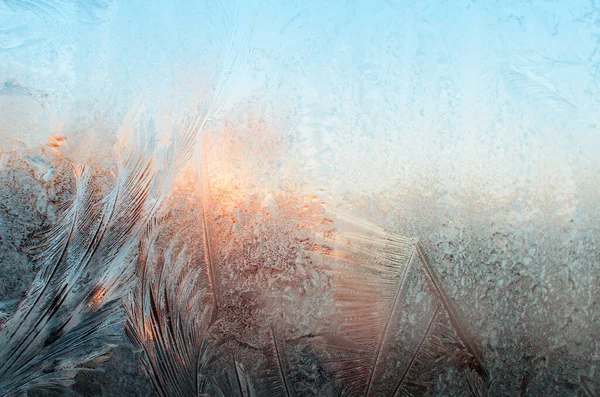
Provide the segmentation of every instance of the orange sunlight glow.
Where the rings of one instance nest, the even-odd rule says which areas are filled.
[[[102,305],[107,294],[108,290],[103,286],[101,286],[94,294],[90,300],[88,304],[88,308],[91,308],[96,309]]]

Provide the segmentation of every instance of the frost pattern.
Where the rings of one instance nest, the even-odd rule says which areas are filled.
[[[22,394],[36,385],[68,388],[83,395],[118,395],[137,388],[128,369],[137,367],[119,356],[103,363],[112,342],[127,350],[120,327],[123,321],[150,382],[159,395],[322,396],[475,395],[596,395],[599,329],[598,292],[598,133],[599,1],[457,1],[434,4],[412,1],[242,1],[0,0],[0,339],[0,394]],[[138,154],[149,167],[136,186],[129,171]],[[105,368],[114,385],[97,372],[86,378],[77,369]],[[78,338],[89,343],[76,352],[68,343]],[[128,192],[138,199],[118,201]],[[104,238],[93,240],[95,227]],[[137,155],[123,155],[123,146]]]

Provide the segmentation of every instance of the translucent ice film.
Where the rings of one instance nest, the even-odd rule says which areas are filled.
[[[600,8],[599,0],[320,0],[0,0],[0,396],[325,397],[488,396],[598,396],[600,392]]]

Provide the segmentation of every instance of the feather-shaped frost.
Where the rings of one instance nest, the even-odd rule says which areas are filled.
[[[565,117],[572,117],[577,113],[578,109],[574,103],[556,88],[553,84],[530,72],[519,70],[515,68],[506,68],[501,72],[509,89],[520,95],[528,98],[535,102],[536,104]]]
[[[232,367],[232,369],[226,371],[217,379],[213,381],[213,389],[217,397],[256,397],[257,395],[255,389],[254,383],[245,367],[241,362],[234,360]]]
[[[99,19],[99,11],[107,8],[110,2],[103,0],[5,0],[5,3],[14,8],[27,10],[35,14],[39,17],[45,19],[54,20],[80,18],[85,21],[93,22]]]
[[[175,187],[169,200],[165,201],[157,211],[142,239],[137,265],[137,283],[126,305],[128,316],[126,327],[127,336],[134,346],[143,351],[142,363],[159,396],[197,396],[204,392],[209,381],[204,370],[211,356],[208,334],[213,318],[214,299],[207,272],[205,246],[201,237],[203,229],[197,222],[200,210],[195,204],[193,190],[196,184],[187,182],[183,174],[183,182]]]
[[[274,328],[270,329],[271,339],[270,354],[267,354],[267,368],[261,375],[262,394],[266,397],[292,397],[292,391],[288,378],[285,352]]]
[[[336,302],[338,309],[340,335],[336,344],[325,344],[324,353],[331,368],[354,395],[374,396],[379,395],[402,396],[418,395],[424,392],[430,385],[433,370],[442,362],[448,362],[459,367],[467,367],[477,371],[486,380],[487,374],[476,346],[459,320],[453,307],[416,240],[385,232],[376,226],[349,217],[335,216],[333,231],[324,235],[329,247],[324,252],[336,259],[333,269],[336,281]]]
[[[128,305],[129,319],[127,325],[127,335],[134,345],[143,350],[143,365],[159,396],[196,396],[203,391],[204,380],[200,374],[208,359],[208,344],[206,338],[209,329],[212,307],[212,301],[202,284],[204,276],[197,262],[202,258],[196,256],[193,249],[185,246],[185,242],[176,237],[170,242],[171,236],[163,230],[162,236],[160,231],[152,231],[138,260],[138,283]]]
[[[39,257],[40,270],[29,292],[16,311],[0,330],[0,384],[6,396],[22,395],[29,389],[35,387],[51,388],[68,385],[76,373],[84,364],[106,355],[110,335],[116,335],[121,317],[120,297],[127,290],[132,270],[131,263],[141,228],[149,216],[149,195],[154,176],[153,156],[143,147],[125,147],[118,151],[118,175],[113,188],[105,195],[101,194],[90,171],[84,166],[74,168],[76,183],[74,197],[55,226],[48,231]]]

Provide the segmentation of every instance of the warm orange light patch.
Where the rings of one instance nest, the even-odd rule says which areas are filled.
[[[155,339],[155,335],[152,327],[152,323],[150,319],[146,318],[144,321],[144,336],[146,341],[152,341]]]
[[[271,192],[280,189],[286,182],[283,175],[286,147],[283,136],[278,129],[273,130],[270,126],[268,121],[257,112],[249,111],[242,119],[232,118],[225,121],[214,130],[208,131],[204,138],[204,173],[210,182],[211,193],[221,193],[228,192],[225,199],[236,201],[247,199],[239,196],[257,195],[262,198]]]
[[[52,134],[49,138],[47,145],[48,147],[55,148],[59,148],[66,142],[67,138],[64,136],[60,134]]]
[[[62,157],[63,154],[61,148],[67,143],[67,139],[64,135],[57,133],[53,133],[48,139],[48,143],[47,141],[46,146],[51,153],[58,157]],[[45,148],[41,150],[45,154],[46,150]]]
[[[105,299],[108,291],[104,286],[102,286],[95,292],[92,298],[88,304],[89,309],[90,308],[94,308],[95,309],[101,306]]]

